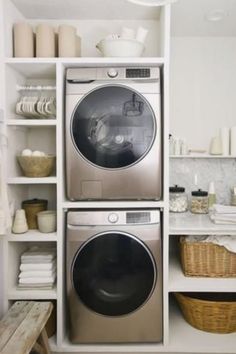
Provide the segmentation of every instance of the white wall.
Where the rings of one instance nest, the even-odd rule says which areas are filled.
[[[208,149],[211,137],[218,133],[218,129],[223,126],[231,126],[236,125],[236,38],[232,37],[172,37],[171,42],[171,89],[170,122],[170,130],[173,135],[187,138],[188,145],[192,148],[201,148]]]

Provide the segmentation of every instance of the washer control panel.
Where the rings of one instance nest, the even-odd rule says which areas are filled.
[[[93,211],[69,211],[67,215],[67,225],[73,229],[79,226],[102,226],[109,225],[109,227],[112,225],[130,225],[128,226],[137,225],[144,225],[155,224],[160,223],[160,210],[136,210],[131,209],[127,210],[115,210]]]

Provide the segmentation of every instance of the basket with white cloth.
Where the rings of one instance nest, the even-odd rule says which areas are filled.
[[[180,236],[180,251],[182,268],[185,276],[208,277],[236,277],[236,236],[226,236],[211,235],[209,236]]]

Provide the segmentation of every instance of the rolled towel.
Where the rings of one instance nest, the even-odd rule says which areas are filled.
[[[37,271],[39,270],[29,271],[23,271],[19,274],[19,278],[23,278],[40,277],[50,277],[54,275],[56,270],[55,266],[52,270],[45,270]]]
[[[37,271],[46,270],[51,270],[55,267],[56,263],[54,260],[53,262],[47,263],[33,263],[21,264],[20,267],[20,271],[28,271],[39,270]]]

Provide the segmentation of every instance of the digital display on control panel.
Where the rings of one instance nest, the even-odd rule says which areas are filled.
[[[151,220],[150,216],[150,212],[127,212],[126,215],[126,223],[129,224],[147,223],[149,223]]]
[[[140,68],[142,69],[138,68],[139,69],[132,68],[128,68],[130,69],[126,69],[126,78],[150,78],[150,69],[146,68]]]

